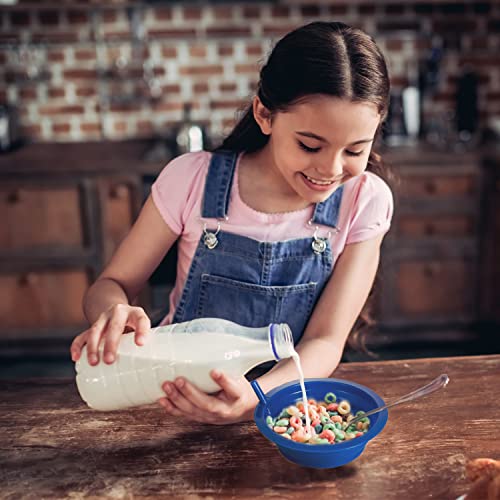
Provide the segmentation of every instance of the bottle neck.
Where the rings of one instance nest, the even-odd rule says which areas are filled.
[[[293,336],[290,327],[285,323],[278,324],[274,323],[269,325],[269,338],[273,354],[276,360],[278,361],[282,359],[291,357],[295,353]]]

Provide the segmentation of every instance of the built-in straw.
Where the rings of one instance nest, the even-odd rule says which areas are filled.
[[[258,383],[257,380],[253,380],[252,382],[251,380],[251,385],[254,391],[262,404],[263,404],[265,413],[270,414],[270,412],[268,406],[268,401],[262,389]]]

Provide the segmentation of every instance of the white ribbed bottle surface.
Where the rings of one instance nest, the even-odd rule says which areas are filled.
[[[81,357],[76,363],[76,382],[81,397],[91,408],[104,411],[115,410],[153,403],[165,395],[161,387],[164,382],[182,376],[207,393],[215,392],[221,389],[210,376],[211,369],[217,368],[232,376],[243,375],[254,367],[264,362],[291,356],[293,352],[293,341],[287,325],[271,325],[260,328],[243,327],[229,321],[211,318],[204,318],[188,322],[165,326],[152,329],[143,346],[136,346],[133,333],[122,334],[115,362],[108,365],[102,361],[102,350],[98,366],[88,365],[86,347],[82,351]],[[281,334],[283,328],[287,328],[285,336]],[[279,344],[274,339],[279,338]]]
[[[76,381],[79,392],[83,400],[92,408],[105,411],[119,409],[151,403],[165,395],[161,388],[162,382],[175,378],[175,370],[171,359],[174,351],[170,334],[154,335],[153,330],[144,346],[137,346],[134,341],[134,333],[124,334],[121,338],[115,362],[111,364],[107,364],[102,361],[102,348],[100,354],[100,362],[95,367],[88,364],[86,346],[84,347],[80,358],[76,363],[75,368],[77,373]]]

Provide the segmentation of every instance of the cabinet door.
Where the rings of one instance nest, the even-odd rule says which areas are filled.
[[[499,256],[500,246],[500,161],[496,158],[485,163],[484,194],[484,211],[482,215],[481,236],[481,268],[480,296],[481,318],[485,322],[494,324],[494,328],[500,327],[500,260]]]
[[[434,249],[420,247],[415,251],[403,251],[399,254],[397,248],[383,256],[377,291],[377,318],[382,326],[399,327],[454,325],[468,323],[477,319],[477,265],[475,255],[470,251],[464,254],[458,252],[445,254]]]
[[[491,223],[493,235],[488,244],[490,247],[491,263],[491,273],[489,277],[489,291],[488,303],[490,318],[493,318],[497,324],[500,324],[500,262],[498,254],[500,247],[500,179],[497,179],[495,184],[496,188],[495,198],[491,203],[492,208],[491,219]]]
[[[104,253],[103,257],[104,263],[107,263],[116,249],[129,231],[138,214],[140,203],[140,187],[138,179],[133,177],[123,178],[108,178],[99,180],[99,188],[102,211],[102,218],[103,240]]]
[[[477,273],[480,173],[478,164],[452,164],[452,157],[446,165],[407,165],[401,168],[401,183],[396,192],[397,200],[392,228],[384,244],[377,298],[378,306],[378,315],[381,325],[410,329],[414,327],[430,328],[469,324],[477,319],[477,301],[478,277]]]
[[[464,198],[472,195],[477,191],[478,187],[477,177],[474,173],[455,174],[438,174],[437,172],[444,170],[437,166],[430,172],[429,168],[423,169],[418,174],[412,173],[403,174],[401,185],[401,193],[404,198],[431,198],[440,199],[444,197],[449,198]],[[444,168],[450,169],[450,166]]]
[[[476,232],[475,225],[475,217],[471,214],[439,214],[402,214],[397,219],[395,229],[399,237],[414,239],[437,238],[473,238]]]
[[[78,328],[86,324],[82,309],[82,301],[84,293],[89,285],[89,280],[85,271],[81,270],[65,270],[51,271],[38,271],[23,273],[0,274],[0,321],[3,329],[28,329],[70,327]]]
[[[4,186],[0,187],[0,212],[2,216],[2,222],[0,226],[0,249],[7,253],[30,250],[36,250],[45,251],[50,248],[69,247],[81,247],[83,243],[83,234],[80,213],[81,196],[77,185],[67,186],[19,186],[13,185],[9,187]]]
[[[405,317],[412,317],[421,319],[460,316],[471,316],[473,312],[474,300],[474,287],[470,280],[474,275],[473,263],[460,259],[448,259],[450,260],[408,261],[400,262],[397,271],[397,292],[395,296],[399,314]]]

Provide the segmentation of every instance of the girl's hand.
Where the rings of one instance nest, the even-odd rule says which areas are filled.
[[[211,376],[222,389],[219,393],[212,395],[206,394],[182,377],[177,378],[174,382],[165,382],[162,387],[166,394],[166,398],[162,398],[158,401],[166,410],[168,414],[188,420],[219,425],[238,422],[250,419],[253,411],[258,401],[249,383],[244,377],[232,378],[217,370],[212,370]]]
[[[114,362],[120,339],[127,327],[135,331],[135,343],[142,346],[151,327],[151,323],[149,318],[141,307],[137,307],[124,304],[117,304],[101,314],[94,324],[88,329],[76,337],[73,341],[70,349],[72,360],[75,362],[80,358],[82,349],[85,344],[87,345],[87,357],[90,365],[97,365],[99,362],[99,352],[98,347],[103,337],[105,338],[103,354],[104,361],[109,364]]]

